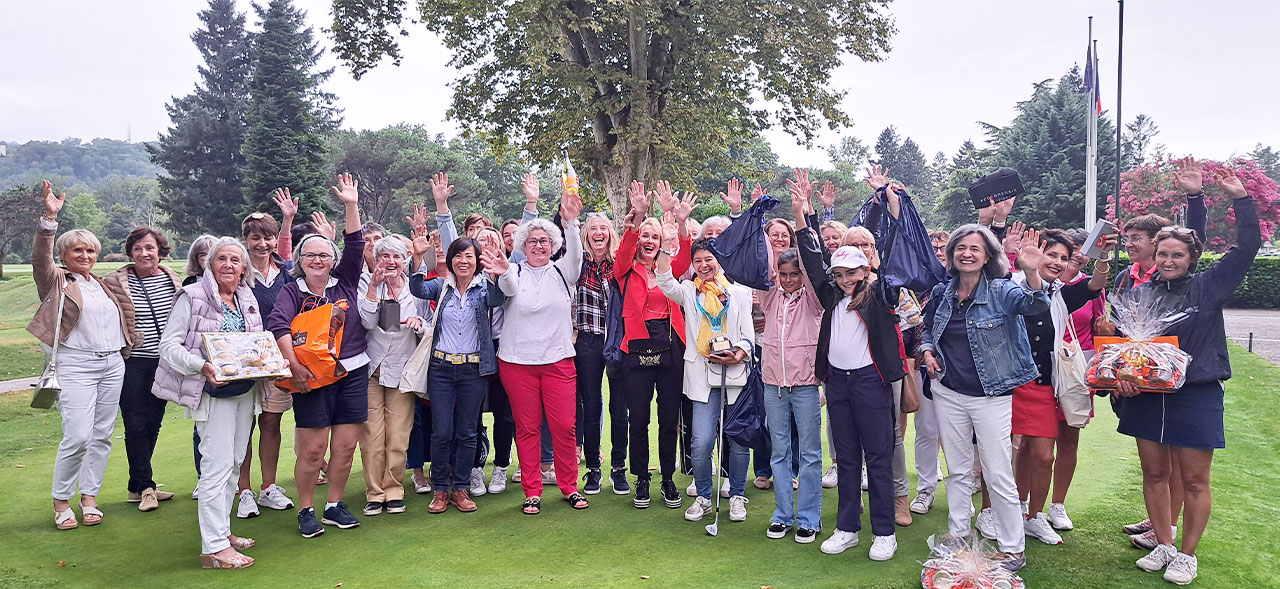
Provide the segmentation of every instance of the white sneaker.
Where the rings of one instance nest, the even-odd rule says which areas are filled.
[[[980,534],[989,540],[998,541],[998,527],[994,513],[991,508],[987,508],[980,511],[976,520],[976,527]]]
[[[683,517],[688,521],[695,522],[700,520],[705,516],[711,514],[713,509],[711,501],[707,498],[697,497],[686,511]]]
[[[544,485],[555,485],[557,481],[556,473],[554,467],[551,467],[550,469],[542,471],[542,481]]]
[[[698,495],[696,487],[696,482],[691,482],[686,489],[686,495],[693,497],[695,497]]]
[[[491,479],[486,492],[493,494],[499,494],[505,491],[507,484],[507,468],[494,466]]]
[[[869,481],[865,461],[862,466],[861,475],[861,491],[869,491]]]
[[[511,477],[512,482],[516,482],[517,483],[521,482],[522,475],[521,474],[521,469],[518,464]]]
[[[923,489],[918,492],[915,498],[910,505],[910,512],[917,514],[927,514],[930,510],[934,500],[933,490],[927,489]]]
[[[1152,530],[1152,525],[1149,518],[1143,520],[1140,522],[1123,526],[1124,532],[1130,535],[1139,534]]]
[[[1136,563],[1137,567],[1148,572],[1156,572],[1165,569],[1170,563],[1174,561],[1177,554],[1176,549],[1171,545],[1160,544],[1147,555],[1137,560]]]
[[[243,519],[253,518],[259,515],[259,511],[258,506],[255,500],[255,495],[251,489],[246,489],[240,492],[237,511],[237,517]]]
[[[1179,585],[1186,585],[1192,582],[1196,578],[1198,567],[1198,560],[1196,556],[1178,552],[1173,559],[1168,565],[1164,574],[1164,580]]]
[[[1063,503],[1051,503],[1048,515],[1049,521],[1052,527],[1057,530],[1073,530],[1073,523],[1068,516]]]
[[[820,548],[823,553],[830,554],[839,554],[847,549],[858,545],[859,540],[857,532],[849,532],[836,529],[832,536],[823,542]]]
[[[1134,546],[1142,549],[1151,550],[1155,548],[1159,543],[1155,533],[1152,529],[1139,534],[1134,534],[1129,536],[1130,541]]]
[[[730,508],[729,513],[730,517],[730,521],[737,522],[745,521],[747,517],[746,505],[749,501],[745,496],[737,495],[729,498]]]
[[[720,490],[720,496],[723,498],[730,498],[730,485],[727,478],[722,481],[722,484]]]
[[[874,536],[873,543],[869,551],[869,558],[874,561],[886,561],[892,558],[896,552],[898,546],[895,535],[889,535],[887,536]]]
[[[823,488],[834,488],[838,486],[838,477],[836,464],[831,464],[822,475],[821,484]]]
[[[485,480],[484,472],[482,468],[472,468],[469,479],[469,490],[472,497],[485,495],[487,491]]]
[[[198,489],[193,489],[191,496],[192,500],[198,500]]]
[[[275,510],[285,510],[294,508],[294,504],[287,496],[284,489],[277,484],[273,484],[261,491],[261,495],[257,498],[260,506]]]
[[[1054,545],[1059,545],[1063,543],[1061,536],[1053,530],[1049,523],[1046,515],[1042,512],[1037,512],[1034,518],[1024,519],[1024,533],[1028,536],[1033,537],[1047,544]]]

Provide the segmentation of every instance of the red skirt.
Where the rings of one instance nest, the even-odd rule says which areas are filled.
[[[1048,438],[1056,438],[1058,434],[1058,411],[1055,393],[1051,385],[1036,384],[1034,381],[1015,388],[1012,405],[1012,434],[1017,434]]]

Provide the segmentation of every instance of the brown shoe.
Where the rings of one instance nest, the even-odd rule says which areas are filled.
[[[141,493],[141,500],[139,504],[138,509],[143,512],[147,512],[152,511],[158,508],[158,501],[156,492],[154,489],[148,488]]]
[[[458,508],[459,511],[466,512],[473,512],[477,510],[477,504],[469,497],[469,493],[465,490],[456,490],[451,493],[449,501]]]
[[[444,491],[437,491],[433,493],[433,498],[429,505],[428,510],[429,514],[438,514],[446,511],[450,502],[449,497],[449,493]]]
[[[909,496],[901,496],[895,498],[895,521],[896,525],[904,527],[909,526],[914,522],[909,507]]]

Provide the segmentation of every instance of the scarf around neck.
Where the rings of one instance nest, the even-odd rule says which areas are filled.
[[[697,293],[702,294],[701,301],[695,294],[695,303],[700,313],[700,320],[696,344],[698,352],[704,356],[710,355],[709,342],[715,334],[724,332],[724,319],[727,313],[729,302],[727,292],[729,284],[723,273],[719,273],[712,280],[705,280],[695,277],[693,282]],[[725,300],[721,301],[722,296]]]

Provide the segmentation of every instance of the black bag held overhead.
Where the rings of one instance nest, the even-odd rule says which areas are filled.
[[[780,205],[779,201],[766,194],[759,197],[743,215],[736,219],[717,237],[711,241],[711,248],[718,260],[725,275],[734,282],[759,290],[767,290],[773,286],[770,276],[768,245],[764,229],[764,214]]]
[[[1016,171],[1009,168],[1003,168],[984,176],[972,183],[968,189],[970,198],[976,209],[981,209],[991,205],[991,198],[999,202],[1025,194],[1025,190]]]
[[[900,205],[899,218],[895,219],[885,211],[880,217],[880,222],[875,229],[877,246],[881,259],[880,275],[888,286],[903,288],[918,292],[927,292],[935,285],[947,280],[946,270],[935,256],[929,234],[909,194],[901,189],[898,193]],[[887,195],[878,191],[861,209],[854,221],[854,225],[862,225],[870,217],[873,208],[880,206],[874,203],[875,198],[885,199]],[[897,301],[889,301],[892,306]]]
[[[751,367],[746,386],[740,392],[736,402],[730,407],[723,424],[723,434],[736,443],[768,454],[771,450],[770,435],[766,424],[763,399],[764,387],[759,362],[751,361]],[[727,391],[722,391],[727,400]]]

